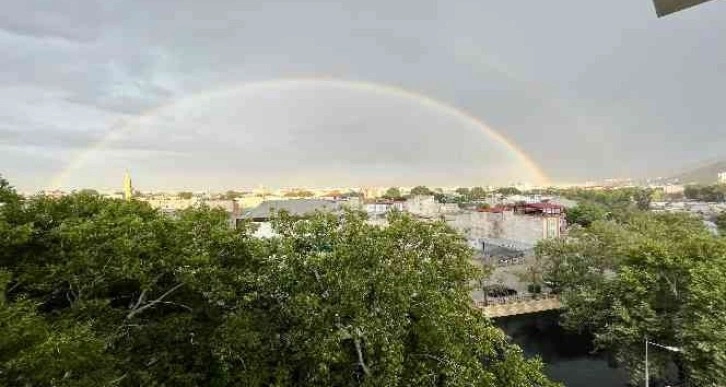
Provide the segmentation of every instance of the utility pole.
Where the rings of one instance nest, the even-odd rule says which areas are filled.
[[[664,345],[653,342],[648,341],[646,336],[644,340],[645,346],[645,387],[649,387],[649,371],[648,352],[648,348],[649,344],[671,352],[682,353],[683,351],[681,348],[677,347]]]
[[[647,336],[644,341],[645,343],[645,387],[649,387],[649,380],[648,351],[648,343]]]

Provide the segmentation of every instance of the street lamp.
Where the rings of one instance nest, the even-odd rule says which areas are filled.
[[[645,387],[649,387],[649,377],[648,354],[648,345],[652,345],[671,352],[678,353],[682,353],[683,351],[682,349],[677,347],[664,345],[649,341],[646,337],[644,340],[645,344]]]

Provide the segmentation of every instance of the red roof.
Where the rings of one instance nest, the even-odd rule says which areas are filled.
[[[497,207],[481,208],[477,209],[478,212],[500,213],[510,209],[510,208],[502,206],[495,206]]]
[[[524,207],[531,208],[540,210],[553,209],[560,209],[560,210],[564,209],[564,207],[560,205],[546,202],[541,202],[537,203],[529,203]]]

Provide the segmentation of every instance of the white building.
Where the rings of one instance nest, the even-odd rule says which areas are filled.
[[[671,195],[676,194],[680,194],[684,193],[685,189],[684,185],[680,185],[668,184],[663,187],[663,190],[665,194],[669,194]]]
[[[433,196],[416,196],[407,200],[405,207],[408,212],[414,215],[424,217],[432,217],[437,215],[441,213],[441,204],[437,202]]]
[[[725,171],[718,173],[718,182],[724,184],[726,184],[726,171]]]
[[[495,212],[465,212],[446,216],[446,222],[455,229],[464,235],[470,240],[482,240],[488,238],[506,239],[529,244],[533,244],[542,239],[559,237],[565,225],[563,215],[530,215],[516,214],[511,210],[504,210]]]
[[[374,202],[372,203],[365,203],[364,208],[365,212],[371,217],[376,217],[385,215],[389,210],[392,206],[392,204],[387,202]]]

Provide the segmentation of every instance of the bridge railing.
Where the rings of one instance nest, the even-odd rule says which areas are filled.
[[[495,305],[510,304],[544,300],[553,299],[557,299],[560,297],[558,295],[549,293],[533,294],[535,293],[526,293],[524,294],[520,294],[508,296],[496,297],[487,297],[483,300],[477,301],[476,300],[475,305],[480,308]]]

